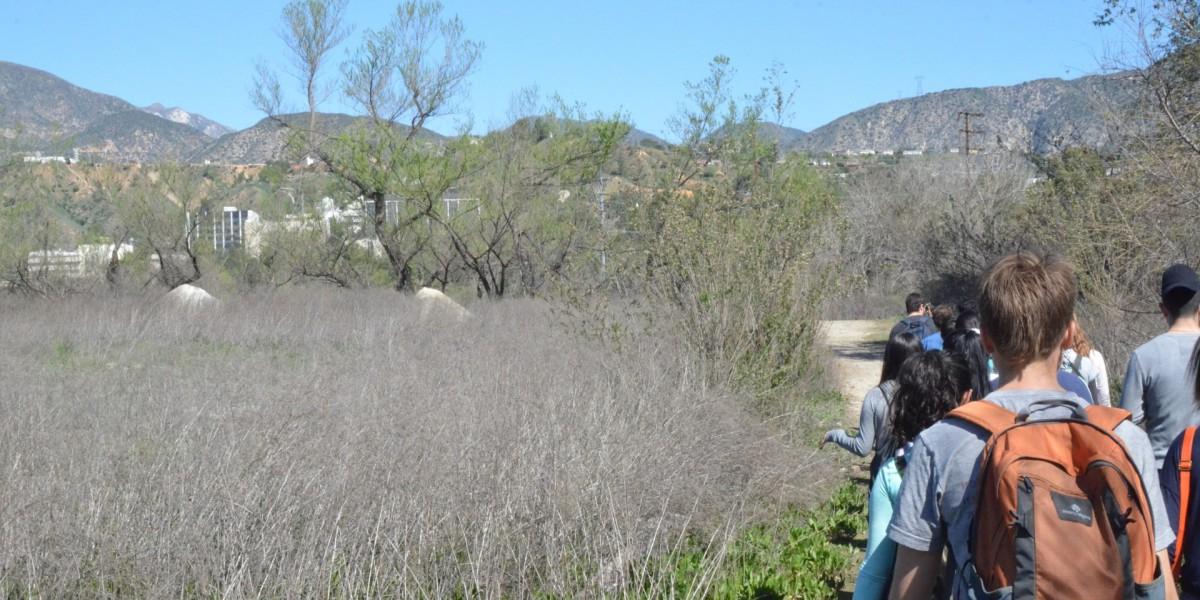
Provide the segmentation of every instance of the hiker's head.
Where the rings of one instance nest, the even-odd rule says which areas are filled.
[[[960,313],[956,323],[955,329],[962,331],[972,330],[977,332],[980,328],[980,318],[978,312],[973,310],[967,310]]]
[[[992,354],[998,364],[1011,369],[1020,369],[1036,361],[1057,355],[1070,344],[1077,285],[1072,267],[1061,259],[1022,252],[1004,257],[993,264],[982,279],[980,301],[981,325],[985,350]]]
[[[981,335],[970,329],[960,329],[950,334],[944,341],[944,347],[947,352],[957,353],[963,357],[970,371],[970,386],[973,393],[971,398],[977,400],[986,396],[991,390],[988,369],[988,356],[983,347]]]
[[[1176,264],[1167,269],[1162,275],[1161,300],[1160,309],[1170,325],[1174,325],[1180,318],[1195,318],[1200,307],[1200,278],[1189,266],[1182,264]]]
[[[906,312],[910,315],[914,313],[920,312],[923,310],[925,302],[923,296],[919,293],[914,292],[909,294],[906,298],[905,305]]]
[[[891,380],[896,379],[903,364],[910,356],[922,352],[923,348],[920,341],[915,334],[904,332],[890,338],[885,347],[882,372],[880,383]]]
[[[949,304],[941,304],[932,310],[932,318],[940,333],[944,336],[946,336],[953,331],[957,315],[955,307]]]
[[[917,354],[909,358],[902,367],[898,379],[899,386],[890,407],[889,416],[893,434],[898,444],[902,445],[913,440],[922,431],[942,419],[945,415],[965,401],[970,392],[970,372],[963,357],[955,352],[932,351]]]
[[[1075,323],[1073,342],[1073,348],[1081,357],[1086,357],[1092,353],[1093,346],[1085,331],[1076,318]]]

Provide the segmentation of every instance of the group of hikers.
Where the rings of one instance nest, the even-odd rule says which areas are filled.
[[[1077,282],[1072,266],[1056,258],[1021,252],[998,260],[981,278],[976,302],[930,307],[918,293],[906,298],[907,316],[893,328],[885,347],[880,383],[864,397],[858,433],[830,430],[823,439],[861,456],[871,455],[867,555],[854,588],[855,599],[1002,598],[1200,598],[1200,476],[1190,477],[1193,461],[1200,467],[1200,443],[1192,443],[1200,409],[1200,278],[1188,265],[1173,265],[1162,274],[1160,307],[1168,329],[1136,349],[1130,358],[1118,396],[1110,391],[1104,356],[1092,345],[1075,317]]]

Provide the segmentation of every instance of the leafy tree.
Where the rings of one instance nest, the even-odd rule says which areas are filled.
[[[342,66],[341,91],[366,118],[364,122],[331,136],[316,130],[316,102],[309,103],[309,128],[300,130],[279,115],[281,93],[277,78],[261,68],[254,95],[260,107],[280,124],[295,131],[304,147],[313,149],[333,174],[367,202],[371,213],[372,231],[390,266],[394,288],[401,290],[410,289],[417,280],[418,259],[429,242],[428,228],[421,225],[433,215],[445,192],[464,176],[468,164],[454,148],[440,148],[420,138],[428,120],[448,113],[477,62],[482,45],[467,38],[460,19],[444,16],[441,3],[409,1],[399,5],[391,21],[380,29],[367,30],[352,58]],[[286,12],[288,19],[316,25],[286,29],[283,34],[288,45],[306,67],[304,82],[317,80],[324,60],[310,60],[310,55],[325,54],[338,42],[338,36],[322,37],[325,31],[340,32],[338,3],[330,0],[313,0],[288,6],[305,14],[298,17]],[[307,54],[298,51],[312,48],[324,50]],[[465,135],[456,144],[465,144]]]

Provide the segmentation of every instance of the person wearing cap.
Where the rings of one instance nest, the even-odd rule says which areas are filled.
[[[1168,324],[1168,331],[1137,348],[1129,359],[1122,392],[1121,407],[1132,413],[1134,422],[1142,426],[1148,434],[1157,464],[1161,469],[1170,444],[1186,427],[1197,422],[1198,413],[1194,403],[1191,381],[1187,375],[1190,356],[1200,336],[1200,279],[1192,268],[1182,263],[1167,268],[1162,277],[1160,309]]]

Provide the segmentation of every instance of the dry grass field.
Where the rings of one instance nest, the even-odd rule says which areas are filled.
[[[706,384],[696,363],[670,339],[631,335],[617,352],[567,332],[549,307],[524,300],[478,305],[465,324],[420,322],[418,308],[392,292],[333,293],[298,291],[229,299],[211,310],[186,315],[154,301],[94,298],[0,304],[0,557],[0,586],[7,597],[524,597],[671,596],[671,575],[649,567],[681,546],[687,533],[703,532],[712,564],[719,562],[730,539],[762,500],[802,499],[819,457],[788,447],[734,398]]]

